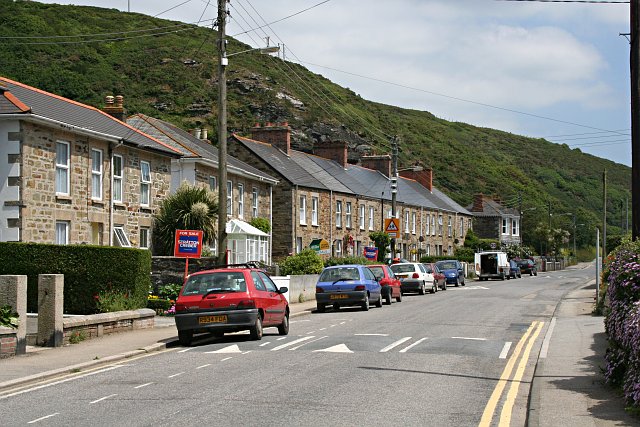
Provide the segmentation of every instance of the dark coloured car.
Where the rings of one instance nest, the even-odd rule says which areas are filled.
[[[428,263],[424,264],[427,271],[433,274],[437,287],[441,290],[447,290],[447,285],[446,278],[444,274],[435,263]]]
[[[209,333],[220,336],[225,333],[249,330],[252,339],[261,340],[264,327],[277,327],[280,335],[287,335],[289,331],[289,307],[284,294],[289,290],[285,287],[278,288],[264,271],[249,267],[236,266],[203,271],[192,274],[187,277],[176,301],[176,311],[175,320],[180,344],[189,346],[195,333]]]
[[[448,284],[453,284],[457,287],[461,285],[465,287],[465,276],[463,267],[459,260],[443,260],[436,262],[436,265],[445,276],[446,282]]]
[[[531,276],[537,276],[537,266],[535,262],[533,260],[529,259],[524,259],[522,260],[518,260],[517,263],[521,271],[521,274],[528,274]]]
[[[402,298],[401,285],[400,280],[395,277],[395,275],[388,265],[381,264],[379,265],[369,265],[367,266],[372,272],[382,287],[382,297],[389,306],[392,302],[392,299],[395,298],[397,302],[401,302]]]
[[[353,265],[345,265],[326,267],[321,273],[316,286],[316,290],[317,312],[324,312],[327,305],[332,305],[334,309],[338,309],[344,306],[359,306],[365,311],[369,310],[371,301],[378,307],[382,307],[382,298],[381,287],[373,273],[370,269],[363,265]]]

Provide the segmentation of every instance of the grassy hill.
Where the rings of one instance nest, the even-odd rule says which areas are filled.
[[[365,100],[349,89],[341,87],[299,65],[256,53],[233,56],[228,67],[229,130],[244,134],[256,122],[289,122],[294,130],[293,143],[297,149],[311,150],[314,143],[329,138],[341,138],[349,141],[351,158],[355,161],[362,152],[389,153],[387,135],[397,135],[401,138],[400,166],[418,159],[433,167],[435,184],[463,205],[470,205],[474,193],[495,194],[516,208],[520,196],[527,213],[522,227],[526,242],[538,246],[533,230],[538,223],[547,224],[549,202],[554,213],[573,212],[577,214],[577,223],[599,225],[602,211],[602,172],[607,169],[609,193],[608,215],[610,235],[619,233],[622,213],[620,204],[629,194],[631,171],[628,167],[547,141],[440,119],[427,112],[399,108]],[[217,33],[213,30],[138,14],[92,7],[64,6],[0,0],[0,75],[100,108],[106,94],[123,94],[128,113],[143,113],[171,121],[187,129],[207,126],[215,136],[217,87],[216,48]],[[581,226],[578,230],[578,243],[591,242],[593,232]],[[570,216],[555,218],[553,225],[572,230]],[[250,48],[230,38],[228,54]]]

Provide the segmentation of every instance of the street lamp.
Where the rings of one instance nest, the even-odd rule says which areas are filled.
[[[226,55],[226,23],[227,13],[226,6],[227,0],[218,0],[218,31],[219,35],[218,42],[218,234],[217,238],[218,254],[218,264],[227,264],[227,245],[226,220],[228,212],[227,207],[227,106],[226,67],[228,64],[228,57],[251,51],[260,51],[260,53],[273,53],[279,51],[279,46],[269,46],[262,48],[255,48]]]

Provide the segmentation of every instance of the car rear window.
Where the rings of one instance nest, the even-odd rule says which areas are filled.
[[[445,269],[443,270],[450,269],[455,269],[457,268],[456,263],[452,262],[439,262],[435,264],[441,269]]]
[[[415,268],[413,264],[393,264],[395,265],[391,265],[391,269],[395,274],[401,273],[414,272]]]
[[[431,266],[429,265],[424,265],[425,268],[427,273],[433,273],[433,270]]]
[[[201,274],[190,276],[184,286],[182,295],[204,295],[208,293],[246,292],[246,284],[243,272],[214,272]]]
[[[319,278],[319,282],[334,282],[338,280],[360,280],[360,275],[358,269],[354,267],[338,267],[324,270],[321,274]]]
[[[369,267],[369,268],[377,279],[380,280],[378,279],[384,278],[384,274],[383,267],[379,266],[374,266],[376,267]]]

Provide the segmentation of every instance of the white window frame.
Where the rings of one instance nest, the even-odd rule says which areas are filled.
[[[460,236],[458,236],[462,239],[464,236],[464,218],[460,218]]]
[[[431,235],[434,236],[437,234],[436,219],[436,215],[434,214],[432,215],[431,216]]]
[[[452,219],[450,215],[448,218],[448,237],[452,237],[453,230],[452,225]]]
[[[123,226],[119,225],[117,225],[113,227],[113,233],[116,241],[120,247],[131,247],[131,244],[125,231]]]
[[[56,221],[55,226],[55,244],[64,245],[69,245],[69,235],[70,221]]]
[[[405,224],[404,231],[407,235],[409,232],[409,225],[410,227],[409,219],[410,212],[408,210],[405,211],[404,220]]]
[[[139,232],[139,245],[140,249],[150,249],[150,228],[148,227],[140,227]]]
[[[342,201],[336,201],[336,208],[335,212],[336,218],[335,216],[336,222],[336,227],[341,229],[342,225]]]
[[[244,218],[244,185],[243,183],[239,183],[237,184],[238,194],[238,218]]]
[[[411,215],[411,222],[412,220],[411,227],[411,232],[414,236],[416,233],[416,229],[417,217],[416,212],[412,212]]]
[[[431,215],[429,214],[427,214],[425,224],[425,236],[429,236],[430,234],[430,227]]]
[[[233,215],[233,183],[230,179],[227,182],[227,216],[229,217]]]
[[[306,219],[307,211],[306,195],[300,195],[299,198],[299,224],[302,225],[307,225]]]
[[[512,219],[512,235],[515,236],[519,236],[519,220],[517,219]]]
[[[209,176],[209,189],[212,191],[216,191],[218,190],[217,185],[217,177],[215,176]]]
[[[151,172],[150,163],[147,161],[140,161],[141,180],[140,201],[141,206],[149,206],[151,198]],[[145,174],[145,165],[147,168],[147,174]]]
[[[374,214],[375,212],[374,207],[369,206],[369,230],[374,230]]]
[[[365,228],[365,212],[366,212],[364,203],[359,206],[359,228],[360,230],[364,230]]]
[[[70,160],[71,156],[70,149],[70,143],[65,141],[56,141],[56,157],[55,161],[56,173],[56,195],[61,195],[68,196],[70,193]],[[59,153],[58,146],[66,146],[66,159],[60,159],[58,155]],[[60,188],[62,184],[65,188]],[[60,178],[62,174],[64,178]]]
[[[92,200],[102,200],[103,196],[103,151],[99,149],[91,149],[91,171],[92,175],[91,186],[91,196]],[[98,156],[97,160],[94,156]]]
[[[314,226],[318,226],[318,216],[319,202],[319,198],[316,196],[312,196],[311,199],[312,203],[311,212],[311,224]]]
[[[124,169],[123,156],[119,155],[114,155],[113,158],[112,170],[113,178],[113,202],[123,202],[123,189],[124,173]],[[120,170],[116,170],[116,164],[119,162],[115,159],[119,159]]]
[[[509,226],[507,218],[502,218],[502,235],[508,235]]]
[[[342,241],[341,239],[337,239],[335,243],[335,255],[337,256],[341,256],[342,252]]]
[[[259,192],[257,187],[252,187],[252,214],[253,218],[257,218],[259,214]]]
[[[296,236],[296,254],[299,254],[303,249],[303,245],[302,247],[303,241],[302,237],[298,236],[297,238]]]
[[[351,202],[346,202],[345,207],[345,224],[346,228],[351,229],[352,227],[352,219]]]
[[[438,216],[438,235],[441,236],[443,235],[443,216],[444,215],[440,214]]]

